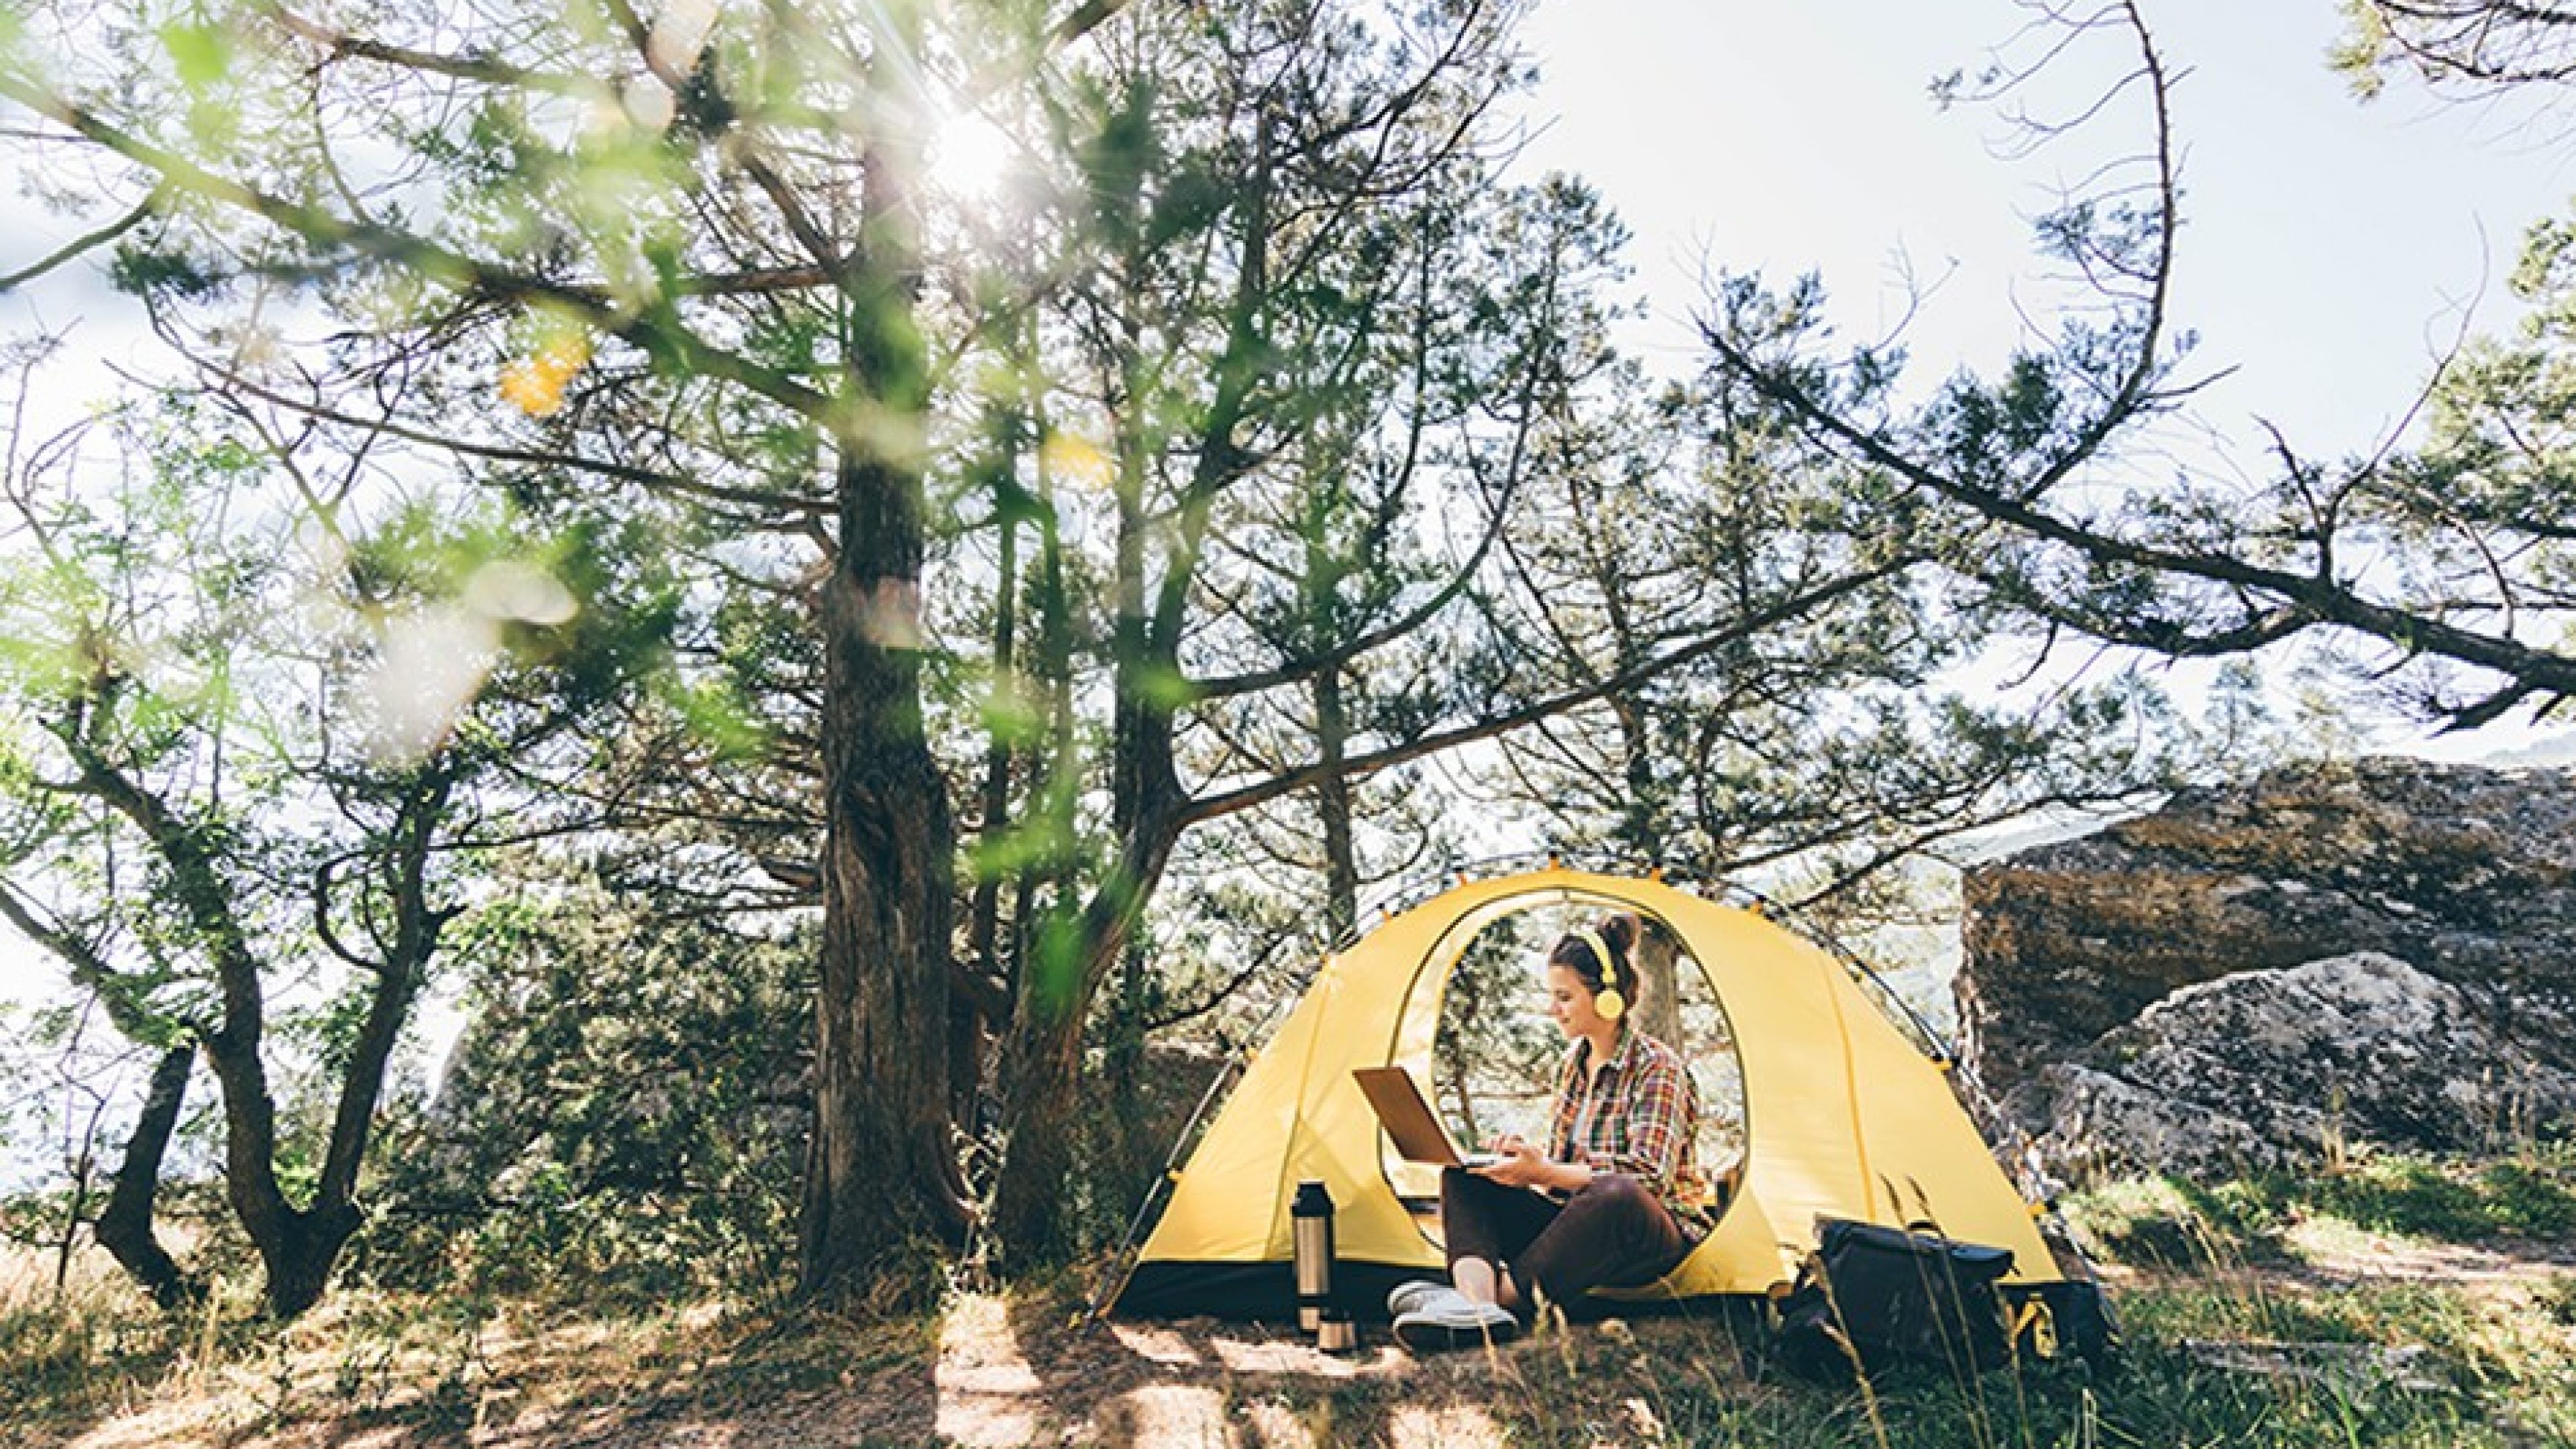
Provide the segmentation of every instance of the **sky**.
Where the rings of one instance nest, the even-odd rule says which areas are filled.
[[[1904,306],[1892,259],[1907,255],[1917,276],[1944,280],[1913,328],[1918,362],[1937,371],[1999,358],[2021,329],[2012,304],[2041,292],[2028,223],[2060,183],[2147,136],[2142,107],[2123,106],[2068,143],[2018,162],[1995,154],[2009,133],[1992,107],[1936,108],[1927,91],[1935,75],[1977,68],[2018,29],[2023,12],[2007,0],[1813,0],[1795,5],[1735,0],[1543,0],[1528,34],[1543,73],[1522,165],[1587,175],[1637,233],[1633,259],[1662,325],[1643,341],[1651,355],[1687,362],[1687,316],[1704,266],[1822,273],[1855,330],[1892,324]],[[2170,68],[2184,72],[2172,101],[2182,152],[2185,227],[2177,245],[2177,317],[2202,334],[2201,359],[2241,369],[2206,398],[2214,419],[2231,428],[2260,412],[2313,452],[2369,449],[2403,411],[2468,303],[2486,326],[2506,326],[2514,312],[2504,284],[2526,226],[2565,205],[2576,180],[2576,142],[2529,103],[2445,104],[2402,82],[2366,105],[2324,61],[2340,27],[2334,0],[2147,0],[2145,11]],[[2091,45],[2034,104],[2090,95],[2102,61],[2126,61],[2115,45]]]
[[[2008,54],[2029,13],[2011,0],[1811,0],[1801,5],[1721,0],[1542,0],[1526,33],[1542,79],[1522,118],[1531,133],[1517,163],[1528,177],[1559,169],[1586,176],[1632,228],[1635,282],[1652,307],[1629,341],[1657,367],[1685,372],[1697,361],[1690,317],[1714,271],[1760,271],[1780,281],[1812,269],[1824,279],[1845,336],[1877,339],[1902,320],[1919,381],[1995,365],[2051,321],[2052,290],[2030,226],[2064,186],[2148,139],[2147,113],[2134,92],[2076,134],[2024,157],[2007,154],[2016,134],[1996,106],[1935,104],[1930,82]],[[2169,73],[2183,193],[2172,320],[2200,337],[2188,372],[2224,375],[2200,396],[2193,421],[2213,430],[2214,446],[2184,445],[2182,464],[2260,474],[2261,423],[2274,424],[2305,456],[2343,458],[2375,452],[2406,417],[2439,356],[2463,333],[2509,330],[2520,311],[2506,284],[2529,225],[2567,210],[2576,182],[2576,108],[2551,111],[2535,93],[2488,99],[2440,98],[2402,77],[2366,103],[2326,61],[2342,30],[2336,0],[2144,0],[2142,8]],[[2576,761],[2576,726],[2536,730],[2512,720],[2473,735],[2440,737],[2387,721],[2374,746],[2452,760]],[[2043,117],[2081,111],[2136,55],[2122,36],[2100,36],[2054,64],[2024,101]]]
[[[2144,136],[2136,109],[2108,114],[2093,133],[2021,161],[1997,156],[2006,131],[1990,108],[1937,109],[1927,91],[1933,76],[1979,66],[2025,17],[2009,0],[1542,0],[1525,34],[1543,77],[1520,114],[1530,134],[1516,164],[1527,177],[1561,169],[1588,177],[1632,228],[1636,284],[1653,309],[1631,338],[1657,368],[1686,372],[1696,360],[1688,321],[1708,268],[1822,273],[1854,335],[1878,335],[1906,310],[1897,257],[1936,288],[1908,332],[1918,365],[1936,377],[1961,364],[1990,365],[2025,335],[2021,311],[2047,300],[2028,225],[2059,183]],[[2528,103],[2445,104],[2402,82],[2366,105],[2324,63],[2339,26],[2334,0],[2144,0],[2169,64],[2187,72],[2174,94],[2186,189],[2175,314],[2201,334],[2200,362],[2237,369],[2202,397],[2207,420],[2240,437],[2265,417],[2308,453],[2335,457],[2372,449],[2405,409],[2464,314],[2481,331],[2511,326],[2515,310],[2504,284],[2526,226],[2567,207],[2576,179],[2576,126]],[[135,357],[147,349],[94,276],[74,274],[0,302],[0,334],[79,318],[88,357]],[[2576,730],[2541,737],[2509,730],[2449,741],[2391,740],[2395,746],[2456,758],[2566,749]],[[50,977],[13,942],[0,942],[0,1000]],[[2055,71],[2054,100],[2082,93],[2103,74],[2082,57]],[[24,224],[0,244],[0,272],[34,256]],[[103,387],[108,375],[87,365],[64,376]]]

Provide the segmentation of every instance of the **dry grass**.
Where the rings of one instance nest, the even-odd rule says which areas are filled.
[[[1720,1318],[1648,1319],[1539,1335],[1503,1351],[1411,1360],[1374,1335],[1357,1355],[1324,1356],[1294,1334],[1210,1321],[1080,1327],[1070,1285],[951,1295],[937,1313],[878,1321],[707,1304],[642,1313],[344,1291],[286,1330],[261,1329],[238,1298],[182,1322],[154,1315],[93,1253],[57,1297],[46,1263],[0,1258],[0,1417],[10,1449],[191,1449],[556,1449],[560,1446],[787,1449],[791,1446],[1322,1446],[1865,1445],[1928,1449],[2135,1444],[2521,1446],[2576,1444],[2576,1277],[2537,1244],[2442,1248],[2316,1218],[2250,1259],[2225,1228],[2195,1219],[2141,1240],[2196,1243],[2183,1267],[2156,1260],[2123,1276],[2132,1355],[2110,1381],[2047,1365],[1964,1384],[1903,1375],[1857,1390],[1781,1378]],[[2097,1218],[2191,1212],[2189,1200],[2155,1188],[2095,1210]],[[2314,1373],[2314,1341],[2343,1345]]]
[[[1047,1288],[1017,1295],[958,1294],[933,1318],[870,1323],[816,1314],[736,1315],[708,1305],[638,1319],[522,1318],[517,1312],[341,1295],[284,1331],[219,1330],[204,1348],[102,1362],[77,1387],[58,1376],[45,1396],[9,1406],[29,1448],[299,1449],[323,1444],[379,1448],[657,1445],[773,1449],[813,1444],[904,1445],[1494,1445],[1526,1443],[1534,1406],[1551,1404],[1568,1443],[1627,1443],[1661,1432],[1656,1408],[1636,1382],[1649,1363],[1683,1364],[1712,1391],[1751,1392],[1723,1326],[1713,1321],[1661,1321],[1541,1336],[1499,1353],[1463,1353],[1417,1363],[1378,1337],[1356,1355],[1323,1355],[1297,1334],[1220,1323],[1078,1325],[1070,1291]],[[12,1321],[96,1316],[144,1328],[149,1314],[111,1279],[93,1278],[82,1296],[48,1305],[17,1287],[0,1308]]]

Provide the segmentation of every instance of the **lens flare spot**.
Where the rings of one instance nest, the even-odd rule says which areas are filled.
[[[688,75],[696,69],[719,14],[716,0],[676,0],[653,21],[648,38],[648,53],[653,66],[664,75]]]
[[[676,114],[676,99],[671,89],[657,77],[646,76],[629,83],[621,92],[620,101],[623,115],[636,126],[646,131],[660,132],[668,128]]]
[[[384,631],[378,665],[363,683],[375,716],[373,747],[379,759],[396,764],[415,763],[432,755],[445,741],[460,713],[473,699],[499,658],[499,625],[473,609],[438,607],[390,623]]]
[[[566,625],[579,614],[579,602],[567,587],[544,570],[516,561],[496,560],[480,566],[467,581],[463,595],[466,606],[489,619],[547,627]]]
[[[1096,444],[1071,433],[1056,432],[1049,435],[1041,449],[1042,463],[1057,477],[1072,487],[1107,490],[1114,480],[1114,466],[1108,453]]]
[[[529,352],[504,363],[498,384],[503,398],[531,417],[549,417],[561,408],[566,387],[590,360],[588,339],[576,334],[553,338]]]

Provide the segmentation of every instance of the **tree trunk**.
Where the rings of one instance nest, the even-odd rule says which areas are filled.
[[[96,1165],[95,1147],[100,1119],[105,1110],[106,1098],[96,1097],[71,1172],[71,1191],[66,1206],[62,1231],[56,1239],[54,1291],[58,1301],[66,1290],[73,1256],[79,1240],[79,1229],[86,1213],[91,1177]]]
[[[1131,848],[1077,920],[1058,916],[1048,922],[1029,971],[1007,1058],[1006,1149],[992,1204],[992,1225],[1006,1265],[1014,1270],[1059,1261],[1077,1246],[1065,1197],[1075,1184],[1084,1028],[1094,992],[1124,954],[1179,832],[1166,820],[1131,835]]]
[[[1654,776],[1651,753],[1655,746],[1642,703],[1623,700],[1616,707],[1621,732],[1626,793],[1620,830],[1621,844],[1633,859],[1646,863],[1662,860],[1664,791]],[[1641,989],[1636,1026],[1640,1031],[1677,1048],[1682,1048],[1676,964],[1677,945],[1669,930],[1657,921],[1645,920],[1633,959]],[[1621,665],[1623,672],[1637,662],[1623,649]]]
[[[93,1237],[162,1308],[174,1308],[202,1300],[203,1286],[185,1274],[156,1239],[154,1220],[161,1166],[180,1114],[197,1048],[192,1044],[166,1049],[152,1074],[138,1119],[111,1180],[110,1193],[92,1227]],[[164,1038],[170,1024],[145,1010],[128,986],[87,941],[36,916],[4,883],[0,883],[0,916],[66,963],[75,981],[93,991],[118,1031],[140,1046]],[[123,807],[140,807],[141,797],[107,791],[116,778],[99,767],[90,772],[102,795]],[[73,1225],[78,1223],[80,1186],[76,1185]],[[159,819],[146,809],[138,820]]]
[[[201,1303],[205,1286],[185,1273],[156,1238],[154,1219],[162,1162],[181,1113],[197,1049],[191,1044],[167,1050],[156,1066],[132,1135],[128,1139],[107,1200],[92,1229],[100,1246],[166,1311]]]
[[[948,1069],[948,1117],[953,1124],[972,1124],[977,1116],[977,1104],[989,1035],[984,1012],[972,995],[964,991],[952,991],[948,1009],[947,1047]]]
[[[1474,1107],[1470,1081],[1470,1053],[1453,1049],[1435,1058],[1434,1069],[1451,1098],[1463,1141],[1471,1147],[1479,1146],[1486,1139]],[[1443,1007],[1443,1016],[1463,1023],[1479,1016],[1484,1006],[1474,973],[1453,969],[1447,989],[1448,998]]]
[[[342,1249],[364,1220],[354,1203],[385,1075],[420,982],[451,912],[431,907],[428,868],[439,826],[453,797],[453,777],[433,767],[414,780],[403,798],[402,819],[383,863],[395,913],[394,940],[382,959],[367,963],[374,974],[367,1015],[341,1074],[331,1133],[311,1204],[302,1210],[288,1204],[274,1171],[274,1109],[253,1051],[252,1071],[218,1075],[226,1088],[229,1138],[235,1084],[257,1097],[249,1104],[267,1143],[249,1180],[237,1185],[236,1204],[255,1202],[259,1218],[243,1217],[266,1269],[265,1297],[270,1314],[281,1320],[294,1318],[319,1301]]]
[[[1099,1192],[1111,1209],[1140,1200],[1150,1184],[1170,1143],[1159,1140],[1146,1118],[1143,1060],[1149,981],[1153,967],[1143,942],[1131,938],[1119,968],[1118,987],[1108,1026],[1097,1121],[1104,1125]]]
[[[170,892],[204,942],[220,987],[220,1028],[200,1032],[200,1041],[219,1085],[225,1117],[225,1178],[227,1199],[264,1263],[267,1307],[280,1320],[293,1318],[316,1302],[338,1250],[359,1222],[349,1196],[391,1039],[409,999],[415,964],[407,959],[382,963],[367,1028],[345,1074],[324,1176],[313,1210],[300,1212],[286,1199],[276,1170],[276,1109],[261,1054],[264,1026],[263,982],[223,871],[203,829],[186,820],[71,733],[64,737],[82,771],[82,787],[136,824],[170,870]],[[416,887],[427,835],[412,836],[409,881]],[[411,937],[424,949],[435,942],[434,924],[427,937]],[[354,1111],[360,1132],[352,1138],[347,1131]]]
[[[1010,824],[1009,802],[1015,752],[1009,731],[1017,727],[1002,721],[1025,706],[1017,668],[1015,627],[1018,608],[1017,511],[1004,493],[1012,486],[1007,476],[997,480],[997,524],[999,532],[992,689],[999,696],[986,757],[977,834],[987,848],[996,844]],[[950,1005],[950,1089],[952,1118],[961,1123],[973,1123],[987,1040],[987,1014],[981,1003],[960,992]],[[989,863],[978,872],[969,911],[968,969],[985,983],[1007,981],[1000,950],[1001,870]]]
[[[221,1086],[226,1123],[225,1172],[227,1198],[262,1260],[264,1306],[276,1320],[292,1320],[318,1302],[338,1254],[362,1220],[351,1199],[356,1163],[364,1143],[343,1147],[336,1132],[324,1179],[310,1209],[296,1209],[285,1195],[276,1170],[276,1109],[258,1052],[258,1017],[227,1009],[227,1028],[207,1036],[207,1055]],[[363,1049],[343,1076],[339,1115],[370,1117],[381,1083],[382,1055],[369,1066]],[[387,968],[372,1016],[384,1016],[387,994],[409,997],[408,983],[389,979],[401,973]],[[345,1150],[348,1179],[334,1176]],[[398,1007],[391,1018],[399,1029]]]
[[[1647,919],[1633,959],[1642,992],[1635,1023],[1641,1032],[1683,1050],[1678,996],[1677,946],[1670,932],[1653,920]]]
[[[821,728],[827,827],[823,861],[824,914],[815,1071],[815,1121],[801,1216],[799,1288],[809,1294],[837,1295],[877,1277],[909,1242],[959,1242],[967,1222],[951,1133],[947,1056],[954,832],[944,786],[924,739],[920,706],[917,584],[921,553],[919,474],[844,449],[840,473],[841,543],[821,612],[827,661]]]
[[[1356,923],[1359,877],[1353,833],[1354,785],[1341,769],[1346,757],[1349,726],[1341,668],[1327,665],[1310,682],[1318,761],[1328,772],[1316,787],[1316,803],[1322,838],[1326,892],[1325,949],[1335,948]],[[1311,480],[1304,524],[1304,566],[1299,577],[1300,605],[1305,627],[1304,648],[1320,658],[1342,641],[1338,587],[1345,570],[1330,545],[1340,490],[1327,479]]]
[[[1038,499],[1020,485],[1020,467],[1033,427],[1032,410],[1023,384],[988,403],[983,422],[986,446],[975,473],[992,500],[997,549],[990,687],[993,697],[977,831],[988,852],[1012,825],[1011,790],[1028,727],[1024,715],[1033,703],[1021,664],[1018,632],[1022,584],[1019,552],[1022,524],[1039,510]],[[973,990],[959,993],[950,1011],[951,1114],[958,1123],[974,1124],[990,1035],[1008,1019],[1009,1001],[1000,930],[1003,872],[990,858],[976,878],[969,914],[967,963]],[[1021,378],[1034,371],[1034,319],[1015,331],[1011,355]]]
[[[269,1314],[280,1321],[291,1320],[315,1305],[323,1295],[340,1251],[362,1222],[361,1216],[353,1206],[340,1205],[328,1210],[290,1213],[273,1239],[260,1245],[265,1272],[264,1297]]]
[[[844,386],[836,445],[837,540],[820,610],[826,671],[820,717],[825,821],[822,936],[814,1088],[815,1117],[800,1222],[799,1291],[832,1298],[879,1284],[910,1247],[961,1242],[969,1222],[952,1130],[948,1060],[955,829],[943,782],[924,737],[920,674],[924,494],[921,452],[929,387],[916,314],[922,255],[914,183],[921,171],[922,126],[912,67],[922,51],[918,8],[899,2],[871,12],[868,22],[872,69],[861,88],[865,152],[858,239],[837,279],[846,302]]]
[[[208,1035],[207,1053],[222,1089],[226,1125],[225,1168],[227,1199],[259,1254],[264,1272],[263,1296],[270,1315],[282,1321],[294,1318],[317,1303],[339,1249],[358,1225],[359,1213],[346,1202],[318,1202],[313,1211],[298,1210],[286,1199],[275,1170],[276,1112],[253,1036],[235,1035],[240,1020],[229,1012],[227,1029]]]
[[[1326,668],[1317,675],[1314,685],[1319,762],[1334,771],[1318,785],[1318,805],[1325,855],[1327,950],[1336,946],[1356,923],[1359,876],[1353,832],[1353,784],[1339,769],[1344,760],[1348,728],[1339,669]]]

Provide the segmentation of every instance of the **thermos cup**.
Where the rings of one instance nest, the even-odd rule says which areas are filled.
[[[1338,1354],[1355,1351],[1358,1347],[1357,1328],[1348,1311],[1340,1308],[1328,1308],[1321,1313],[1316,1345],[1322,1352]]]
[[[1331,1299],[1331,1280],[1334,1251],[1333,1204],[1322,1181],[1302,1180],[1291,1205],[1294,1279],[1297,1295],[1301,1330],[1313,1333],[1321,1331],[1323,1311]]]

